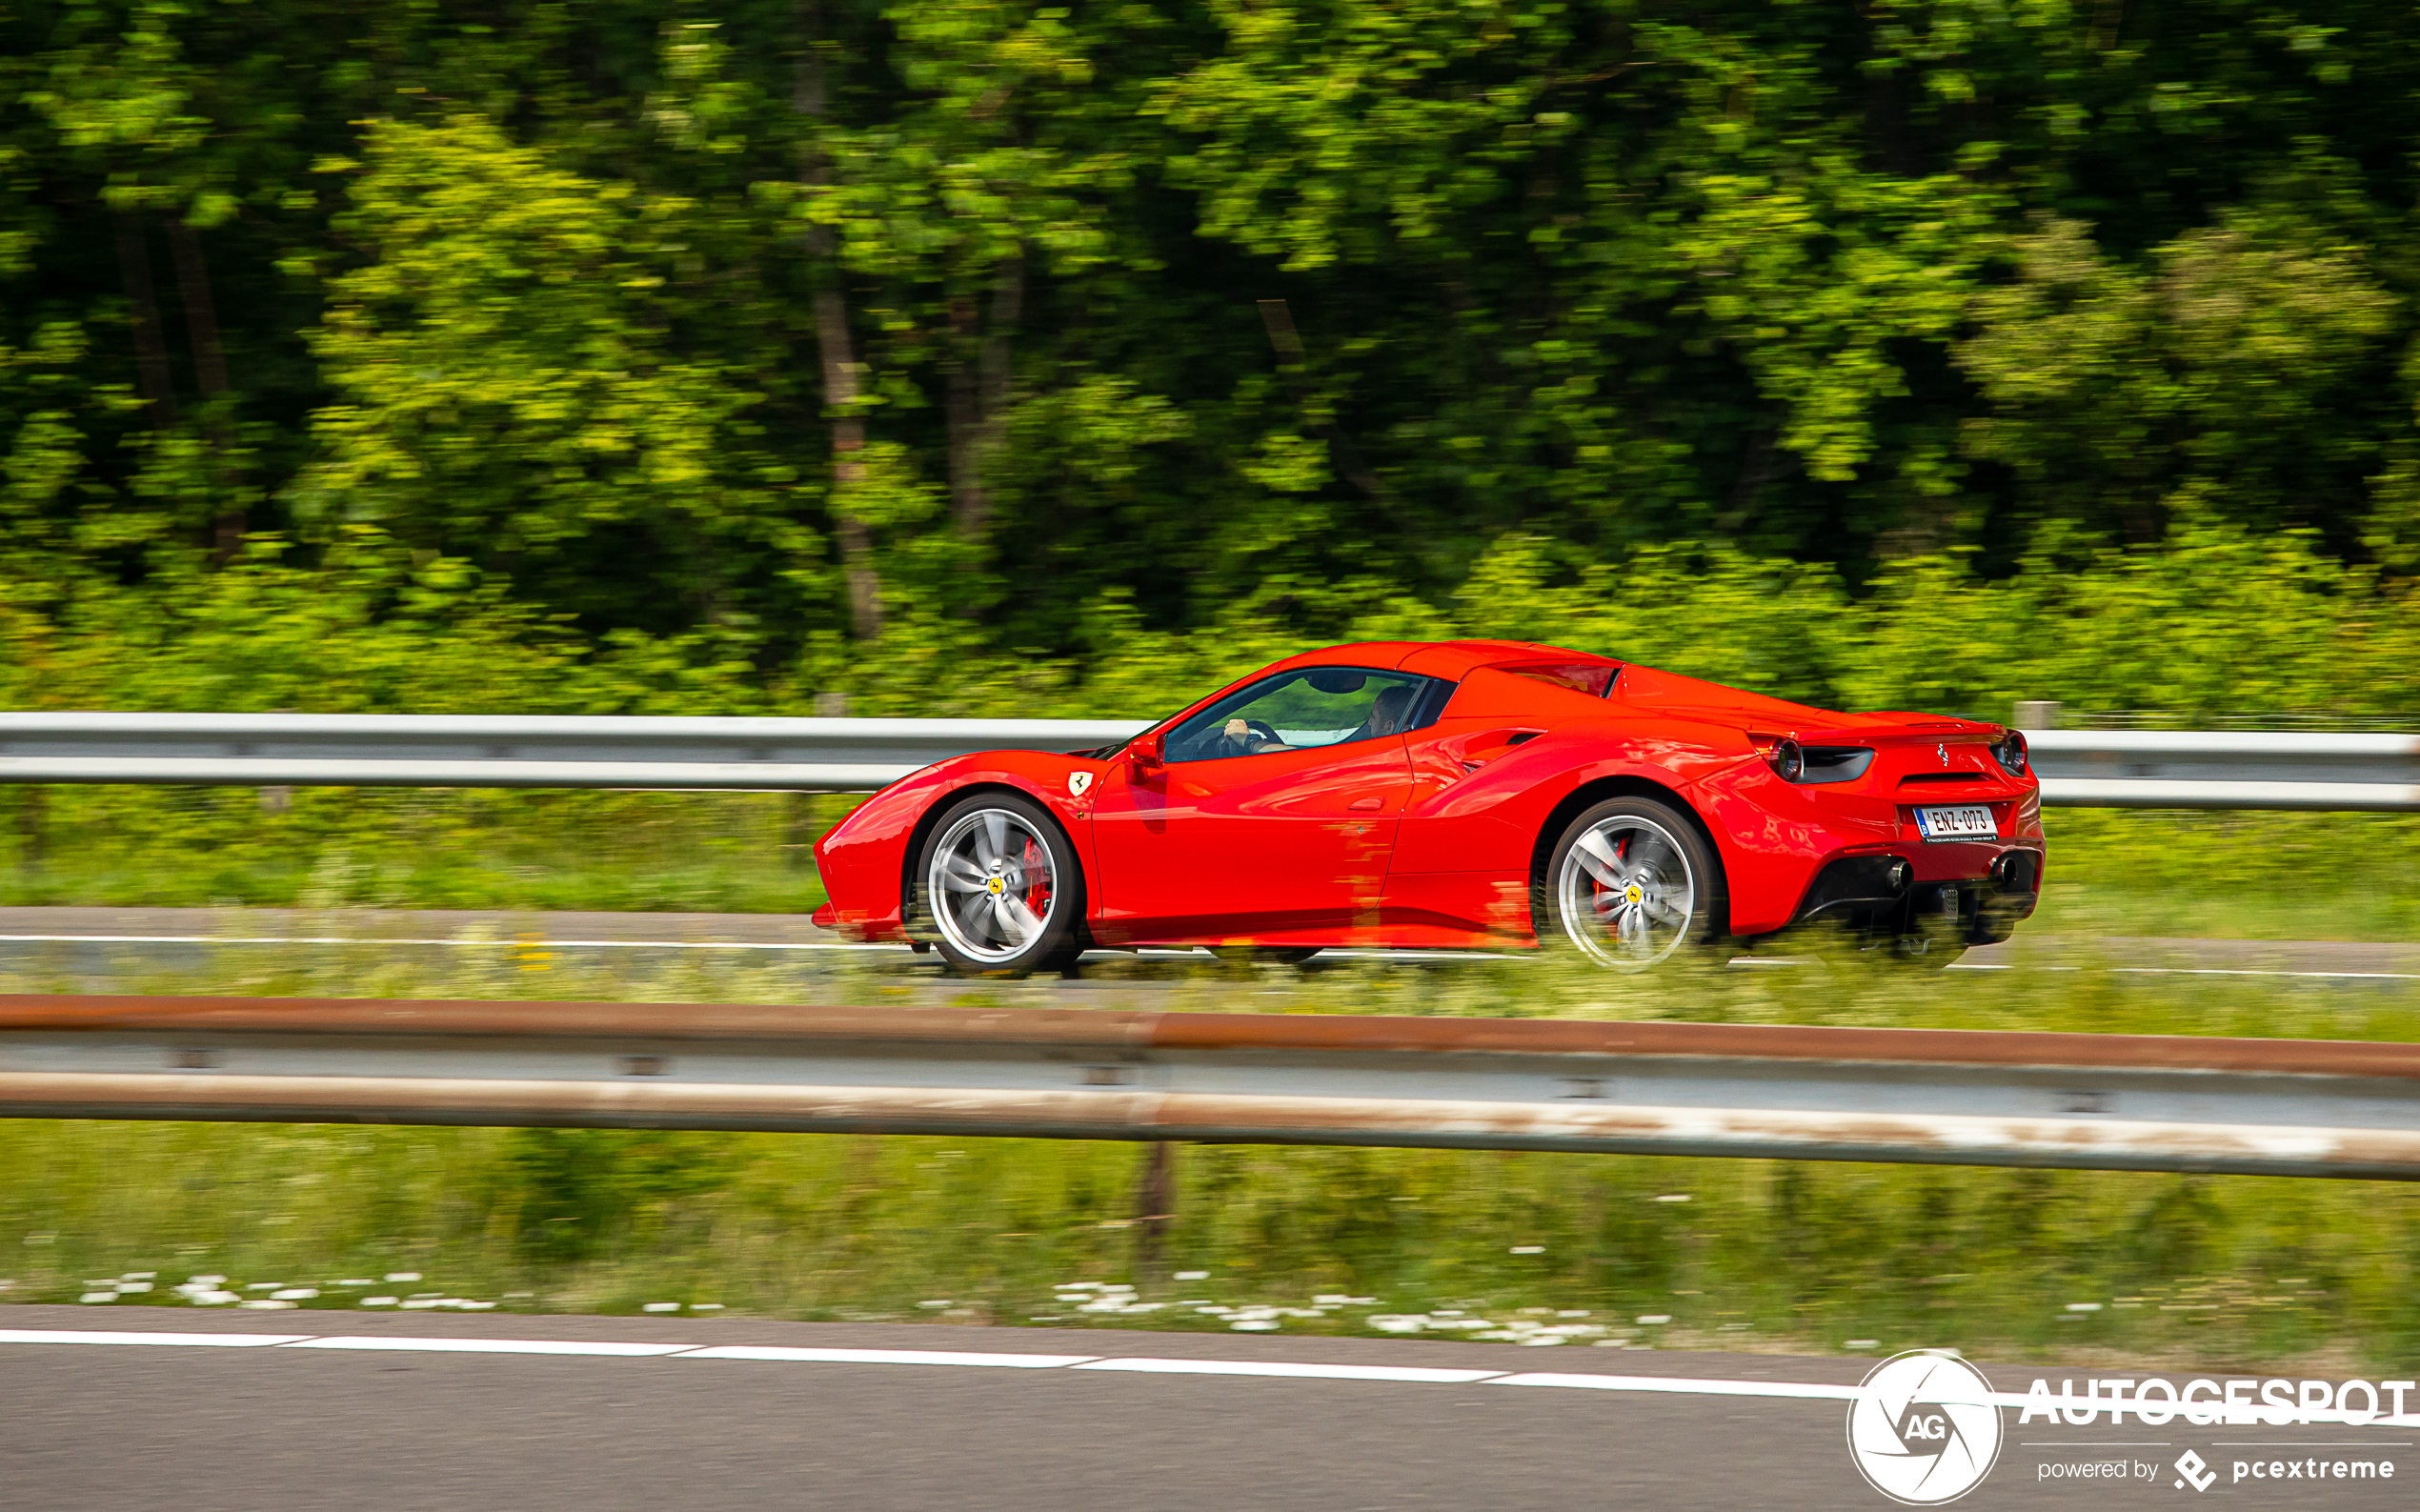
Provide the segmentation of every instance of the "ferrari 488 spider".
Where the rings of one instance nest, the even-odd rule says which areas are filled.
[[[1644,969],[1697,947],[1744,942],[1824,920],[1902,958],[1938,962],[2007,935],[2034,909],[2046,857],[2038,794],[2023,735],[1994,724],[1902,713],[1841,715],[1583,653],[1510,641],[1344,645],[1289,657],[1205,698],[1118,747],[1066,754],[1001,750],[945,760],[882,790],[817,845],[831,901],[815,917],[863,938],[927,945],[961,972],[1011,976],[1069,965],[1085,947],[1200,946],[1291,960],[1337,946],[1567,948],[1613,969]]]

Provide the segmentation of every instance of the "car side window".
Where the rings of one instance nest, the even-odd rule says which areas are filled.
[[[1279,751],[1320,748],[1397,734],[1434,717],[1433,679],[1404,674],[1350,667],[1301,668],[1261,680],[1213,703],[1170,730],[1164,745],[1170,761],[1212,760]]]

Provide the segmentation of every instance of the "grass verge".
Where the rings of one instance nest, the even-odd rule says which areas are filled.
[[[846,796],[300,789],[269,805],[251,789],[20,787],[0,796],[16,813],[0,837],[0,904],[192,905],[803,913],[823,901],[809,847],[855,803]],[[2036,932],[2274,939],[2420,940],[2420,816],[2059,810],[2048,815],[2053,857]]]
[[[1119,1144],[928,1138],[20,1121],[0,1124],[0,1278],[10,1300],[130,1304],[436,1305],[616,1312],[704,1306],[789,1318],[1116,1324],[1308,1334],[1391,1332],[1634,1347],[1681,1345],[1865,1352],[1940,1344],[2004,1358],[2110,1353],[2139,1363],[2407,1373],[2420,1361],[2420,1190],[2386,1183],[1623,1157],[1193,1146],[1172,1151],[1166,1220],[1145,1210],[1147,1148]],[[1180,1009],[1640,1018],[2409,1039],[2420,1031],[2420,993],[2390,985],[2065,973],[1924,974],[1821,955],[1795,971],[1702,972],[1643,981],[1530,962],[1454,969],[1361,965],[1311,972],[1118,961],[1100,969]],[[931,996],[936,985],[900,963],[848,958],[750,963],[701,953],[657,969],[556,960],[469,944],[437,956],[252,945],[217,951],[201,971],[129,989],[330,995],[860,1002]],[[963,984],[938,991],[970,1003],[1035,1001],[1039,987]]]

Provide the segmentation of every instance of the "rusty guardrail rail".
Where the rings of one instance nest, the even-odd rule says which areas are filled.
[[[2420,1044],[1776,1026],[1099,1011],[193,998],[0,997],[0,1117],[647,1127],[1487,1148],[2402,1179],[2420,1177]]]

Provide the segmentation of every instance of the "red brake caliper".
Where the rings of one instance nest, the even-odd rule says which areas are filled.
[[[1047,867],[1048,856],[1038,841],[1029,837],[1025,843],[1021,860],[1027,881],[1023,900],[1037,917],[1045,917],[1049,908],[1052,892]]]
[[[1600,902],[1606,894],[1619,894],[1621,890],[1603,882],[1591,873],[1592,902]],[[1600,911],[1600,917],[1610,936],[1618,941],[1620,937],[1620,928],[1612,914]],[[1627,839],[1616,842],[1615,852],[1617,859],[1623,858],[1628,843]]]

